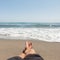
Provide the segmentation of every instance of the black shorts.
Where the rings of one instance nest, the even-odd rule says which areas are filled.
[[[30,54],[28,55],[23,59],[21,57],[17,56],[7,59],[9,60],[44,60],[40,55],[36,54]]]

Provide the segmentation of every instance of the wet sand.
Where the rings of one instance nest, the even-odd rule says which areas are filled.
[[[39,41],[35,40],[36,41],[32,40],[33,46],[37,53],[38,54],[40,54],[44,59],[45,60],[60,60],[60,43],[54,42],[56,43],[50,42]],[[26,40],[4,40],[0,39],[0,60],[6,60],[11,57],[19,55],[22,51],[24,49],[25,43]]]

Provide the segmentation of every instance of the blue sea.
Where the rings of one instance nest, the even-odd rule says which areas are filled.
[[[31,39],[35,40],[38,40],[50,42],[60,42],[60,23],[43,23],[29,22],[0,22],[0,38],[5,39],[21,39],[26,40],[26,39],[30,40],[28,39],[33,40]]]

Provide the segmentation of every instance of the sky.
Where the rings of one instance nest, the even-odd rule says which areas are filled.
[[[0,22],[60,22],[60,0],[0,0]]]

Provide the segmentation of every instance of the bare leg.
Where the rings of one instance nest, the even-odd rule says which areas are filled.
[[[32,43],[28,41],[26,41],[25,45],[25,49],[23,51],[19,56],[22,58],[25,58],[26,55],[31,54],[35,54],[36,53],[34,49],[32,47]]]

